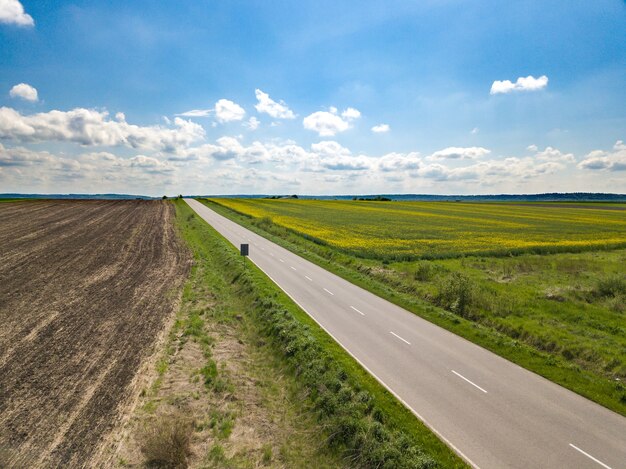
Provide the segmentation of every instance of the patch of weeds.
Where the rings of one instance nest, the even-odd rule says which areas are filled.
[[[271,464],[273,455],[272,446],[269,444],[264,444],[262,448],[262,463],[265,465]]]
[[[430,262],[426,261],[420,261],[416,263],[416,268],[414,272],[414,279],[423,282],[430,281],[435,274],[435,270]]]
[[[232,385],[226,380],[220,377],[220,373],[218,371],[217,365],[213,359],[208,358],[207,364],[197,372],[203,378],[206,388],[213,391],[218,394],[220,394],[226,391],[232,391],[233,389]]]
[[[613,311],[618,313],[622,313],[626,312],[626,295],[622,294],[618,294],[607,301],[607,306]]]
[[[472,281],[465,275],[458,272],[453,272],[444,279],[440,284],[438,288],[438,294],[436,300],[438,305],[465,318],[472,318],[473,316],[470,309],[473,305],[476,298],[476,287]]]
[[[603,297],[610,297],[614,298],[618,296],[626,296],[626,276],[620,276],[616,275],[611,277],[600,279],[597,281],[594,289],[594,293],[598,296]]]
[[[156,410],[158,406],[157,402],[153,400],[150,400],[143,405],[142,410],[147,413],[149,414],[153,414]]]
[[[189,317],[186,322],[185,335],[200,338],[205,335],[204,328],[204,322],[198,313],[191,313]]]
[[[157,361],[156,366],[156,370],[159,376],[162,376],[167,370],[169,365],[167,357],[162,357]]]
[[[207,455],[207,462],[213,463],[213,467],[224,467],[228,461],[227,457],[226,457],[224,448],[219,444],[217,443],[212,446]]]
[[[190,455],[190,444],[193,427],[191,419],[181,413],[173,413],[159,416],[145,424],[138,434],[138,440],[140,444],[140,449],[148,466],[170,468],[186,468],[188,456]]]
[[[204,367],[200,369],[200,373],[204,379],[204,384],[210,388],[214,383],[217,378],[218,372],[216,363],[210,359]]]
[[[215,436],[219,439],[227,439],[231,435],[234,424],[234,418],[231,414],[227,413],[223,417],[219,422],[219,423],[215,430]]]

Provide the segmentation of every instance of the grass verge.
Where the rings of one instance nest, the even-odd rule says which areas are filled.
[[[262,272],[249,262],[245,269],[236,249],[203,221],[182,201],[176,201],[176,207],[182,235],[194,253],[194,258],[200,263],[207,261],[224,276],[237,298],[247,306],[244,313],[249,319],[249,327],[265,338],[273,353],[274,359],[288,370],[291,384],[315,417],[315,425],[322,429],[325,452],[337,455],[349,466],[362,467],[467,467],[464,463],[408,410],[373,378]],[[266,447],[261,458],[271,457],[272,451]],[[212,450],[213,457],[220,459],[220,448]]]
[[[249,297],[240,294],[240,284],[232,281],[231,273],[223,264],[219,251],[225,248],[224,242],[206,224],[195,217],[185,203],[181,202],[177,206],[176,229],[193,256],[193,266],[183,290],[179,309],[148,378],[127,426],[117,433],[115,448],[109,456],[110,464],[128,468],[158,467],[205,468],[307,467],[312,460],[319,469],[341,468],[346,465],[341,453],[329,451],[323,443],[327,437],[322,425],[318,423],[309,401],[303,399],[289,368],[256,322],[253,303]]]
[[[606,407],[626,417],[626,387],[623,381],[602,376],[586,369],[574,360],[550,350],[542,350],[525,342],[522,337],[515,338],[495,328],[493,324],[476,322],[475,318],[467,318],[454,313],[418,297],[413,290],[408,289],[394,277],[375,273],[379,269],[373,269],[362,262],[357,262],[353,257],[316,243],[263,219],[257,219],[238,213],[211,200],[201,199],[202,202],[217,212],[355,284],[372,292],[511,361]]]

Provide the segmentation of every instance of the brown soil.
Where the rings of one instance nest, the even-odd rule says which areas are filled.
[[[19,467],[92,467],[96,465],[92,458],[136,398],[137,374],[155,350],[155,344],[176,307],[181,286],[189,268],[189,255],[177,237],[173,226],[174,206],[162,201],[41,201],[37,202],[0,204],[0,466]]]

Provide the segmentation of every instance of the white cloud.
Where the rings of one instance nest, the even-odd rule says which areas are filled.
[[[507,182],[534,181],[541,176],[549,175],[564,169],[565,165],[561,163],[551,161],[538,164],[534,158],[519,158],[512,157],[503,159],[483,161],[469,166],[452,168],[438,163],[434,163],[420,168],[418,175],[424,178],[441,182],[452,181],[475,181],[485,185]]]
[[[0,23],[15,24],[21,26],[34,26],[34,21],[32,17],[24,11],[22,4],[17,0],[0,0]]]
[[[375,133],[385,133],[389,131],[390,130],[390,126],[387,124],[378,124],[380,125],[376,125],[371,128],[371,131]]]
[[[291,164],[299,164],[310,158],[311,154],[293,142],[277,143],[263,143],[256,141],[245,147],[237,138],[228,136],[218,138],[215,144],[207,144],[182,150],[179,154],[168,157],[172,161],[192,161],[199,160],[204,161],[213,160],[222,162],[236,160],[244,164],[275,163],[282,167]]]
[[[323,168],[338,171],[361,171],[371,169],[373,163],[367,157],[363,156],[348,157],[342,156],[339,156],[320,160],[320,164]]]
[[[276,102],[269,97],[269,94],[265,93],[259,89],[255,89],[255,95],[259,103],[255,105],[256,110],[261,113],[265,113],[269,115],[273,118],[282,119],[292,119],[296,117],[294,113],[288,108],[284,101]]]
[[[538,150],[538,149],[537,145],[533,144],[530,144],[526,149],[531,152],[537,152]]]
[[[351,154],[350,150],[337,142],[333,141],[321,141],[321,142],[312,144],[311,148],[314,153],[323,157],[347,156]]]
[[[179,114],[175,114],[178,116],[187,117],[205,117],[209,116],[213,111],[214,113],[214,109],[195,109],[197,110],[193,110],[187,111]]]
[[[338,133],[343,132],[351,128],[351,122],[360,117],[360,112],[353,108],[348,108],[342,112],[341,116],[337,115],[338,111],[336,107],[330,107],[328,111],[318,111],[311,114],[303,119],[303,125],[305,129],[315,131],[322,137],[333,136]]]
[[[418,171],[418,175],[423,178],[436,180],[437,181],[448,181],[464,179],[477,179],[477,173],[469,168],[450,168],[438,163],[434,163],[423,167]]]
[[[53,156],[49,153],[44,151],[42,152],[35,152],[22,147],[6,149],[1,143],[0,146],[0,167],[19,166],[28,166],[37,163],[53,162]]]
[[[215,112],[218,122],[223,123],[233,121],[240,121],[244,118],[245,114],[245,110],[240,106],[232,101],[225,99],[221,99],[216,102],[215,107]]]
[[[342,112],[341,116],[348,121],[360,118],[361,117],[361,113],[357,109],[349,107],[350,108],[348,108]]]
[[[172,165],[166,162],[162,162],[156,158],[143,155],[138,155],[127,160],[130,167],[137,167],[141,168],[146,172],[150,174],[155,174],[168,173],[174,171],[175,169]]]
[[[337,171],[361,171],[373,168],[374,164],[374,159],[363,155],[354,156],[349,149],[334,141],[323,141],[311,145],[312,154],[304,162],[304,169],[312,171],[322,171],[326,169]]]
[[[250,130],[253,131],[259,128],[260,124],[260,122],[256,117],[252,116],[247,122],[243,124],[246,127]]]
[[[529,75],[528,77],[519,77],[515,83],[513,83],[509,80],[497,81],[499,80],[494,81],[491,87],[490,94],[494,95],[495,94],[509,93],[513,91],[533,91],[542,89],[546,87],[548,83],[548,76],[543,75],[538,78]]]
[[[244,153],[244,148],[241,144],[236,138],[232,137],[224,136],[217,139],[218,146],[211,156],[219,160],[232,159]]]
[[[333,113],[322,111],[317,111],[308,116],[303,119],[303,125],[305,129],[311,130],[317,132],[321,137],[332,136],[338,133],[346,131],[350,128],[350,124],[339,116]]]
[[[482,147],[449,147],[435,152],[426,159],[430,160],[443,159],[473,159],[480,158],[490,153],[490,150]]]
[[[595,170],[622,171],[626,171],[626,144],[619,139],[614,146],[612,151],[595,150],[586,155],[586,156],[578,165],[578,169]]]
[[[65,111],[56,110],[24,116],[12,108],[0,107],[0,137],[15,140],[21,142],[66,141],[88,146],[122,146],[171,152],[176,151],[204,138],[206,134],[201,126],[190,121],[175,117],[173,128],[158,126],[141,126],[129,124],[124,120],[110,120],[108,112],[81,108]]]
[[[564,153],[557,149],[548,146],[542,151],[536,151],[535,157],[540,160],[550,161],[574,162],[576,157],[571,153]]]
[[[177,168],[171,164],[150,156],[140,155],[129,158],[122,158],[107,152],[97,152],[80,154],[72,157],[55,155],[45,151],[34,151],[23,147],[5,148],[0,143],[0,178],[4,178],[3,184],[9,184],[17,190],[42,190],[41,188],[71,187],[71,191],[86,192],[98,191],[95,187],[101,188],[103,184],[117,192],[128,192],[129,188],[138,187],[140,192],[153,185],[159,185],[171,179]]]
[[[29,101],[34,102],[38,102],[38,93],[36,89],[30,85],[25,83],[21,83],[12,87],[9,93],[12,98],[20,98]]]
[[[475,135],[479,133],[480,129],[477,127],[475,127],[469,132],[473,135]]]
[[[397,153],[389,153],[379,158],[377,162],[378,169],[383,172],[410,171],[418,170],[421,166],[421,158],[419,153],[415,152],[412,152],[407,154]]]

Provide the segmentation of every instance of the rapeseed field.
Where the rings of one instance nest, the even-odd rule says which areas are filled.
[[[621,247],[626,247],[626,205],[606,204],[531,204],[428,202],[392,202],[274,199],[220,199],[214,201],[240,213],[285,227],[320,243],[366,258],[398,260],[445,258],[468,254],[488,255],[530,253],[570,252]]]

